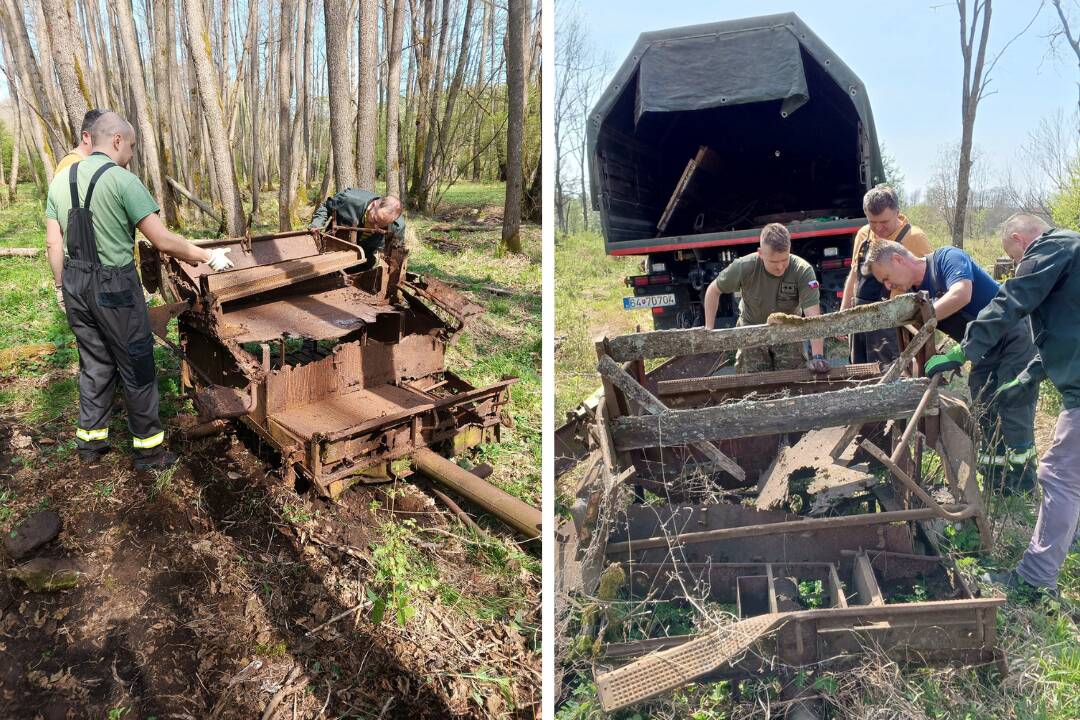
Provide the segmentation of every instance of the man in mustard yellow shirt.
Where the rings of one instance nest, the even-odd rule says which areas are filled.
[[[897,193],[889,185],[877,185],[865,194],[863,204],[868,223],[859,230],[854,240],[851,269],[845,285],[841,306],[841,310],[860,305],[879,301],[891,296],[885,287],[872,276],[863,276],[858,270],[865,260],[870,243],[880,240],[897,241],[918,258],[932,254],[932,248],[926,234],[919,228],[910,224],[905,215],[899,212],[899,203]],[[878,362],[890,363],[899,356],[897,330],[889,329],[853,334],[850,339],[850,362],[855,363]]]
[[[80,142],[60,160],[55,169],[54,175],[59,175],[73,164],[88,158],[92,152],[91,128],[95,122],[105,111],[95,108],[89,110],[84,116],[80,130]]]

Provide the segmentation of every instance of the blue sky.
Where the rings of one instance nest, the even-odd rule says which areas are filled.
[[[926,187],[941,145],[959,140],[962,61],[959,45],[959,20],[954,0],[932,0],[873,3],[848,0],[774,2],[767,0],[732,0],[716,3],[670,0],[661,3],[636,0],[586,0],[576,6],[598,50],[609,55],[611,73],[618,67],[641,32],[678,26],[780,12],[794,11],[855,71],[868,89],[879,137],[904,173],[908,190]],[[1049,57],[1046,35],[1058,22],[1049,1],[1030,29],[1010,46],[992,73],[991,91],[997,91],[981,102],[975,126],[975,139],[996,175],[1015,159],[1021,144],[1042,119],[1060,109],[1073,113],[1077,102],[1077,66],[1072,56]],[[993,4],[988,59],[1028,22],[1038,6],[1037,0],[999,0]]]

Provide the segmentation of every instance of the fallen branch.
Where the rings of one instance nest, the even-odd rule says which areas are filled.
[[[430,484],[425,488],[433,495],[451,510],[460,521],[480,536],[486,539],[491,539],[488,535],[468,514],[464,512],[460,506],[444,493]]]
[[[354,613],[358,613],[362,609],[370,603],[365,599],[352,607],[338,614],[304,634],[310,636],[344,618]]]
[[[271,699],[266,707],[262,716],[261,720],[270,720],[279,705],[286,695],[293,690],[292,682],[298,676],[302,669],[300,665],[294,665],[288,674],[282,682],[280,687]]]
[[[40,254],[41,250],[40,248],[24,248],[19,247],[15,248],[0,248],[0,257],[36,257]]]
[[[182,196],[197,207],[204,213],[215,220],[220,221],[222,216],[215,212],[212,206],[197,197],[190,191],[172,177],[166,176],[166,182]]]

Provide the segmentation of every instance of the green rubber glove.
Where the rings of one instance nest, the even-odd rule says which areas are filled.
[[[1033,379],[1023,370],[1016,378],[999,386],[992,399],[993,402],[1008,402],[1022,395]]]
[[[932,377],[939,373],[947,372],[960,369],[967,362],[967,358],[959,344],[955,346],[945,353],[932,356],[926,363],[924,369],[928,377]]]

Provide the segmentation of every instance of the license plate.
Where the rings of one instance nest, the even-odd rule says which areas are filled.
[[[674,293],[634,297],[623,297],[624,310],[628,310],[648,308],[673,306],[677,304]]]

